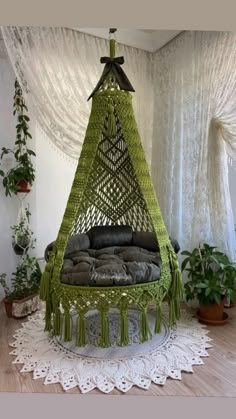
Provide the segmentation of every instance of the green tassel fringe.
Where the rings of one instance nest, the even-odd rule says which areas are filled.
[[[45,331],[46,331],[50,332],[52,328],[51,318],[52,312],[51,307],[51,303],[48,299],[46,302],[46,306],[45,323]]]
[[[152,336],[151,332],[148,325],[147,310],[147,308],[145,308],[142,310],[141,317],[141,325],[140,338],[141,342],[144,342],[150,339]]]
[[[85,321],[85,317],[84,313],[79,313],[79,315],[77,319],[76,334],[76,346],[81,347],[85,345],[86,343],[86,332]]]
[[[128,345],[129,341],[128,330],[128,322],[127,313],[127,309],[125,309],[121,308],[120,313],[120,344],[121,346],[125,346]]]
[[[180,311],[180,304],[181,300],[183,297],[183,288],[182,277],[178,262],[177,255],[173,252],[171,252],[170,259],[172,271],[172,282],[168,293],[169,313],[169,323],[170,327],[173,327],[176,323],[176,321],[180,319],[181,312]]]
[[[115,137],[117,133],[116,124],[116,120],[114,112],[114,106],[110,104],[108,106],[108,119],[107,134],[109,138]]]
[[[156,315],[155,330],[155,334],[160,333],[161,329],[162,313],[161,308],[161,304],[158,304],[156,308]]]
[[[174,299],[171,299],[169,302],[169,326],[172,327],[176,324],[175,309],[175,303]]]
[[[50,275],[49,271],[45,270],[42,275],[41,277],[40,286],[40,299],[44,301],[48,301],[49,300],[50,290]]]
[[[64,316],[64,341],[67,342],[72,340],[71,321],[71,317],[69,311],[65,311]]]
[[[59,307],[56,307],[54,314],[53,325],[53,332],[55,336],[59,336],[61,333],[61,313]]]
[[[99,346],[102,347],[108,347],[110,346],[109,331],[109,323],[108,314],[108,310],[101,309],[100,311],[101,319],[101,337],[99,341]]]
[[[53,334],[57,336],[59,336],[61,333],[61,314],[59,306],[59,303],[54,293],[53,292],[51,300],[52,298],[53,314]]]
[[[61,314],[60,319],[60,338],[63,339],[64,339],[64,315]]]

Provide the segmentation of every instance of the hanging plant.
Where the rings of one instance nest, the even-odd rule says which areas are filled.
[[[0,169],[0,175],[3,179],[3,186],[5,189],[6,196],[11,196],[20,192],[28,193],[35,179],[35,170],[30,157],[35,156],[34,151],[28,148],[27,143],[32,137],[29,131],[29,123],[30,119],[27,114],[28,110],[22,92],[22,90],[16,78],[15,83],[15,91],[13,109],[13,115],[17,115],[16,136],[15,146],[12,150],[2,146],[0,160],[3,160],[6,155],[11,154],[15,160],[15,166],[6,172]]]
[[[33,234],[33,233],[30,228],[29,219],[30,215],[31,215],[28,209],[26,208],[24,213],[20,218],[19,222],[15,225],[14,224],[11,228],[13,232],[12,239],[13,239],[12,243],[13,247],[14,250],[17,255],[22,255],[26,253],[28,251],[29,247],[32,249],[34,248],[34,244],[36,240],[32,238]]]

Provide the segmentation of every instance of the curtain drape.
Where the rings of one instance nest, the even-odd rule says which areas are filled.
[[[103,66],[100,62],[100,57],[109,55],[109,46],[108,41],[78,32],[67,28],[2,26],[1,28],[7,51],[16,74],[28,95],[27,100],[39,125],[44,131],[50,140],[64,153],[74,159],[78,158],[84,138],[92,102],[87,100],[103,71]],[[124,70],[137,91],[134,96],[134,108],[148,162],[151,165],[153,117],[153,102],[152,54],[138,49],[117,44],[117,55],[124,55],[125,59]]]
[[[152,172],[164,217],[171,235],[179,238],[182,248],[190,249],[202,242],[208,242],[220,247],[235,259],[236,246],[233,215],[229,190],[227,152],[231,157],[236,158],[236,34],[224,32],[194,32],[190,31],[182,34],[168,45],[156,53],[154,65],[155,107]]]

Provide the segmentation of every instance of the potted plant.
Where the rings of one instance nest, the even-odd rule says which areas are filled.
[[[5,307],[6,313],[8,317],[22,318],[36,311],[39,307],[39,302],[40,302],[38,293],[40,284],[41,272],[39,265],[36,258],[27,255],[22,258],[21,264],[17,267],[16,272],[12,273],[11,286],[8,286],[6,279],[6,274],[0,274],[0,284],[3,288],[5,294],[5,298],[3,300]]]
[[[224,311],[224,306],[226,295],[230,296],[231,301],[235,301],[236,295],[236,263],[231,263],[227,255],[217,250],[218,249],[205,243],[196,248],[192,252],[184,251],[183,250],[182,255],[186,256],[182,263],[182,271],[186,271],[189,279],[185,284],[185,293],[187,301],[197,298],[199,303],[199,310],[198,315],[200,321],[206,324],[219,325],[224,324],[228,316]]]
[[[28,209],[26,207],[26,210],[25,215],[21,217],[19,222],[18,224],[11,227],[11,228],[13,232],[12,239],[13,239],[12,243],[13,247],[14,250],[17,255],[23,255],[29,249],[29,245],[33,250],[34,246],[35,239],[32,239],[33,232],[31,230],[29,224],[29,218],[31,214],[30,213]]]
[[[13,150],[2,146],[0,160],[3,160],[6,155],[13,155],[15,162],[14,167],[7,171],[0,170],[0,175],[3,179],[3,186],[5,189],[6,196],[21,192],[28,193],[35,179],[35,170],[30,157],[35,156],[34,151],[28,148],[27,141],[32,138],[32,137],[29,131],[29,124],[30,118],[26,113],[28,110],[23,97],[21,88],[16,78],[15,84],[14,107],[13,115],[17,114],[16,137],[15,146]]]

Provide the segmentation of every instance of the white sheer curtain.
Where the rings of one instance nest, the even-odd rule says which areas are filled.
[[[228,175],[227,152],[236,159],[236,34],[223,32],[185,32],[168,45],[155,54],[154,70],[155,90],[155,109],[152,172],[164,217],[171,235],[179,238],[182,248],[190,249],[204,241],[214,244],[234,258],[236,248],[233,216],[228,181]]]
[[[107,41],[66,28],[26,27],[1,26],[2,32],[9,56],[16,74],[28,93],[27,100],[40,126],[55,145],[64,153],[74,159],[78,158],[84,138],[91,106],[91,101],[86,101],[95,86],[103,71],[103,66],[100,62],[100,57],[109,55],[109,46]],[[124,70],[136,90],[134,97],[134,108],[148,162],[151,163],[152,143],[153,113],[152,55],[144,51],[118,44],[117,55],[124,55],[125,59]]]

